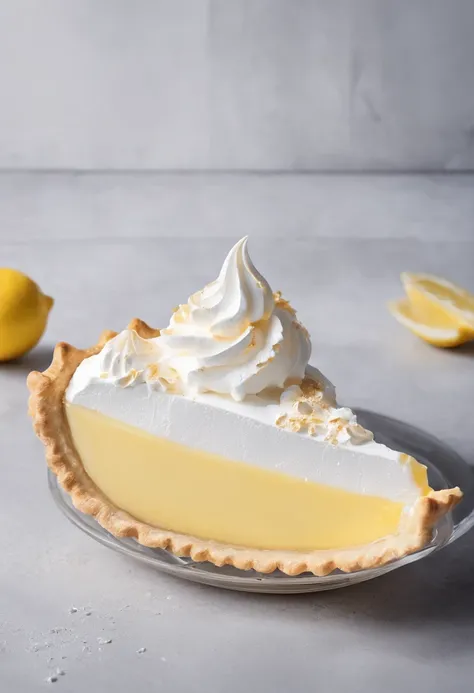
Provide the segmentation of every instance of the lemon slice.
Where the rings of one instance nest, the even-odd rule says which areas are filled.
[[[431,344],[441,347],[453,347],[474,339],[474,296],[464,289],[444,279],[428,274],[422,274],[402,273],[401,278],[408,298],[390,303],[389,308],[394,317],[418,336]]]

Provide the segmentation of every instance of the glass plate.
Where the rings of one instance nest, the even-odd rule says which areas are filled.
[[[278,571],[270,574],[262,574],[255,571],[242,571],[229,566],[219,568],[207,562],[196,562],[189,558],[179,558],[162,549],[150,549],[139,544],[133,539],[117,538],[107,532],[90,516],[81,513],[73,506],[70,497],[58,485],[56,477],[52,472],[48,473],[49,488],[54,499],[60,509],[73,524],[103,545],[136,559],[158,570],[187,580],[232,590],[267,593],[303,593],[342,588],[377,577],[427,556],[459,538],[474,525],[474,475],[472,470],[458,454],[439,440],[416,428],[391,418],[364,410],[356,410],[359,422],[374,432],[377,440],[399,450],[410,454],[427,465],[430,484],[435,489],[457,486],[461,487],[465,495],[463,501],[451,515],[444,517],[436,527],[432,542],[422,550],[378,568],[358,571],[348,574],[336,571],[327,576],[319,577],[306,573],[298,576],[290,577]]]

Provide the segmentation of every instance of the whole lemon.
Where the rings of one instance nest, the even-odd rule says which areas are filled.
[[[43,294],[35,282],[19,271],[7,268],[0,268],[0,361],[7,361],[23,355],[35,346],[41,337],[45,329],[49,313],[53,304],[53,299]]]

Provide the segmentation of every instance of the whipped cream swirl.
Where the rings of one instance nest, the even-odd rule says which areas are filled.
[[[125,330],[106,343],[99,355],[101,372],[100,377],[116,383],[122,386],[127,386],[139,381],[143,381],[147,367],[157,362],[158,358],[157,339],[145,339],[139,336],[135,330]]]
[[[282,387],[302,380],[311,352],[311,346],[307,330],[296,320],[295,313],[288,303],[274,296],[268,283],[256,269],[249,258],[246,236],[236,244],[229,253],[217,279],[195,294],[175,311],[168,326],[155,341],[160,351],[159,368],[164,377],[171,382],[179,381],[184,394],[191,395],[208,391],[229,395],[241,401],[246,395],[257,394],[269,387]]]
[[[141,337],[134,330],[126,329],[107,342],[99,353],[84,360],[77,369],[70,384],[70,391],[76,393],[86,389],[91,383],[104,382],[122,387],[126,387],[145,382],[147,377],[147,370],[150,365],[158,363],[159,351],[157,345],[157,339],[145,339]]]

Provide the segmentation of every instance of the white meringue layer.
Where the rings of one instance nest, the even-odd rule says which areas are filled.
[[[288,410],[288,399],[281,404],[278,399],[269,399],[259,396],[249,396],[242,402],[211,393],[201,393],[192,398],[170,393],[146,384],[123,388],[99,378],[82,388],[78,387],[78,380],[74,377],[66,393],[66,401],[94,410],[160,437],[197,449],[268,470],[279,471],[291,476],[332,486],[356,493],[377,496],[410,505],[419,497],[419,490],[412,476],[409,465],[402,464],[400,454],[372,440],[359,444],[353,443],[348,436],[335,445],[326,440],[328,427],[323,427],[320,434],[311,436],[304,429],[297,433],[277,427],[274,421]],[[333,388],[316,369],[310,369],[310,376],[326,383],[325,402],[333,402]],[[329,413],[340,411],[333,407]],[[355,416],[344,407],[344,412]]]

